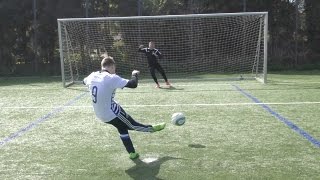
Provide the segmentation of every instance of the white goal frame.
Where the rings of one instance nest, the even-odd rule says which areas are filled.
[[[259,35],[259,42],[257,43],[256,52],[257,59],[254,66],[259,66],[263,65],[262,72],[258,72],[259,67],[252,67],[252,74],[256,76],[251,77],[263,83],[267,82],[267,58],[268,51],[267,53],[268,39],[268,12],[245,12],[241,13],[226,13],[204,14],[175,15],[150,16],[144,16],[122,17],[108,17],[86,18],[70,18],[58,19],[58,27],[59,45],[61,68],[61,72],[63,87],[66,87],[81,80],[74,76],[72,64],[69,59],[68,55],[72,49],[69,49],[66,44],[68,44],[67,40],[62,38],[62,31],[68,31],[64,29],[62,23],[75,22],[87,22],[117,20],[141,20],[156,19],[179,18],[189,18],[214,17],[223,17],[240,16],[257,15],[262,17]],[[71,73],[71,80],[67,82],[66,79],[66,68],[70,68],[69,69],[68,73]],[[263,41],[262,45],[264,50],[260,50],[260,41]],[[264,63],[260,62],[262,57]],[[243,79],[241,75],[238,79]],[[261,52],[264,54],[260,57]]]

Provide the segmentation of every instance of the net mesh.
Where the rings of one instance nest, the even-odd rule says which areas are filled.
[[[147,47],[149,41],[154,41],[158,50],[162,53],[163,57],[159,62],[168,74],[172,77],[185,77],[203,74],[208,74],[227,75],[231,77],[259,77],[263,76],[264,54],[264,33],[265,18],[266,14],[246,14],[230,15],[232,14],[220,15],[211,14],[205,15],[157,16],[141,17],[70,19],[60,19],[60,47],[62,51],[61,56],[63,63],[62,69],[65,83],[73,82],[92,72],[100,69],[100,55],[106,52],[115,59],[117,66],[117,74],[129,74],[134,69],[140,70],[142,74],[149,74],[147,60],[144,54],[138,52],[139,45],[145,45]]]

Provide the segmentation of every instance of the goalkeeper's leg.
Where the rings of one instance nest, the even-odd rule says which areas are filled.
[[[159,71],[166,83],[166,85],[169,85],[170,87],[170,84],[168,80],[164,70],[160,64],[159,63],[156,67],[157,70]]]
[[[155,87],[159,88],[160,86],[157,80],[157,78],[155,72],[155,67],[151,66],[153,67],[149,67],[149,70],[152,77],[157,86]]]

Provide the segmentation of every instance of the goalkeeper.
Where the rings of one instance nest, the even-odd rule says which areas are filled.
[[[156,84],[156,88],[160,88],[157,78],[155,74],[155,70],[157,70],[162,76],[166,83],[166,85],[171,86],[166,76],[165,72],[162,67],[158,62],[157,58],[161,59],[162,57],[162,55],[159,50],[155,48],[155,43],[152,41],[149,42],[149,46],[148,48],[144,48],[143,44],[139,46],[138,52],[142,52],[146,54],[147,57],[149,70],[153,79]]]
[[[162,123],[153,126],[149,125],[145,125],[140,123],[136,121],[128,114],[124,110],[114,99],[116,90],[118,88],[136,88],[138,84],[138,77],[139,71],[136,70],[132,71],[132,75],[131,80],[125,79],[115,74],[116,67],[115,66],[115,62],[112,57],[105,55],[103,60],[101,62],[101,71],[93,72],[87,77],[83,81],[84,84],[88,86],[90,91],[90,95],[92,95],[92,102],[95,114],[100,120],[117,128],[121,139],[126,149],[129,154],[130,159],[134,159],[139,157],[139,153],[136,153],[129,135],[128,130],[133,130],[143,132],[154,132],[159,131],[165,128],[166,123]]]

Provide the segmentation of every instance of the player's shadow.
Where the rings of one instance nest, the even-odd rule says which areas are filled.
[[[193,148],[206,148],[206,146],[199,144],[189,144],[188,147]]]
[[[144,162],[140,159],[133,160],[133,161],[136,165],[124,171],[133,179],[136,180],[161,180],[160,178],[156,177],[158,175],[160,168],[161,164],[169,160],[180,159],[182,158],[169,157],[171,156],[164,156],[166,157],[162,157],[152,162],[148,163]]]
[[[184,90],[184,88],[177,88],[173,86],[161,86],[160,89],[169,90]]]

